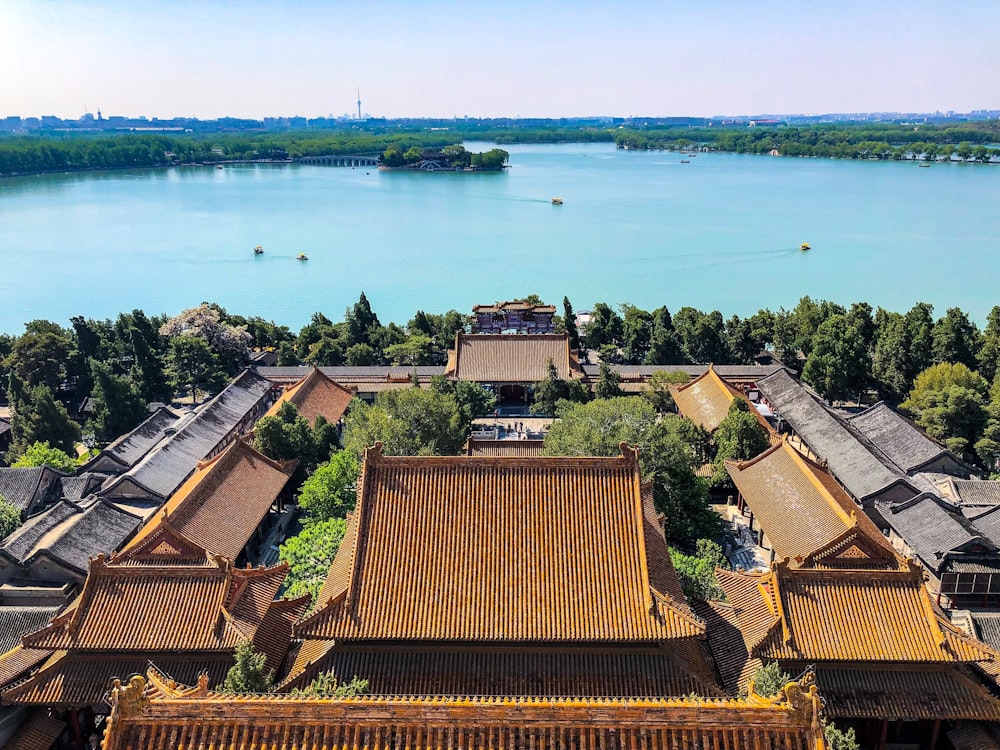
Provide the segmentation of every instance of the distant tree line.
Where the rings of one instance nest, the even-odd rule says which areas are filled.
[[[469,152],[460,144],[450,144],[441,149],[430,149],[417,145],[409,145],[403,142],[389,146],[381,155],[379,163],[384,166],[395,168],[411,167],[426,159],[432,158],[440,161],[443,167],[458,169],[474,169],[488,171],[500,170],[509,161],[509,153],[497,147],[484,152]]]
[[[986,163],[1000,156],[1000,149],[988,146],[1000,140],[1000,125],[991,121],[960,126],[872,124],[768,127],[740,128],[702,128],[622,129],[614,136],[618,148],[643,149],[684,149],[702,147],[724,152],[766,154],[774,150],[785,156],[807,156],[858,159],[935,161],[939,159],[953,159]]]

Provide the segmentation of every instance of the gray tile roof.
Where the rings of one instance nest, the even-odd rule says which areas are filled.
[[[320,367],[321,372],[335,382],[344,385],[391,381],[407,381],[415,371],[422,380],[435,375],[444,375],[446,366],[419,366],[415,367],[379,365],[377,366],[328,366]],[[259,375],[275,382],[292,383],[308,375],[311,370],[311,365],[272,367],[259,366],[254,369]]]
[[[195,468],[198,461],[209,455],[227,435],[237,427],[274,386],[270,381],[247,369],[174,432],[161,441],[130,469],[106,485],[99,494],[106,497],[115,497],[115,490],[127,480],[131,480],[163,499],[167,498]]]
[[[78,505],[64,501],[61,501],[41,512],[31,517],[0,544],[0,551],[18,563],[23,563],[30,555],[42,538],[49,532],[72,516],[83,512],[82,508]]]
[[[785,370],[781,369],[757,382],[758,388],[779,416],[802,438],[812,451],[826,461],[830,470],[838,480],[857,500],[861,501],[897,483],[903,483],[911,489],[903,474],[862,435],[849,427],[846,421],[838,416]]]
[[[43,627],[62,609],[58,606],[0,606],[0,655],[20,644],[21,637],[26,634],[37,630]]]
[[[975,516],[969,516],[972,530],[987,539],[995,546],[1000,547],[1000,506],[994,506]]]
[[[1000,649],[1000,612],[970,612],[977,634],[982,641],[995,649]]]
[[[957,499],[962,505],[972,505],[987,506],[1000,505],[1000,481],[994,480],[972,480],[952,479],[951,483]]]
[[[973,540],[976,536],[964,525],[962,516],[945,508],[939,500],[928,494],[923,494],[907,502],[898,504],[877,503],[883,517],[904,540],[928,569],[939,571],[946,562],[945,554]]]
[[[73,502],[79,502],[92,492],[99,488],[106,478],[106,475],[90,472],[86,472],[75,476],[67,477],[63,477],[59,480],[61,488],[61,494],[62,498]]]
[[[882,401],[865,410],[847,417],[849,424],[864,435],[904,472],[911,472],[943,455],[947,455],[959,462],[947,449],[934,441],[909,420],[896,412]]]
[[[172,427],[176,427],[184,417],[165,407],[161,407],[155,411],[142,423],[130,432],[120,437],[103,449],[102,453],[106,454],[125,466],[130,467],[140,460],[149,450],[162,440],[168,430]]]
[[[99,501],[91,505],[79,515],[46,546],[39,545],[34,554],[45,552],[51,557],[83,573],[87,572],[90,558],[100,554],[110,554],[123,544],[137,529],[141,523],[142,519],[114,506],[110,503]]]
[[[62,475],[49,466],[16,468],[0,467],[0,496],[23,512],[30,513],[34,507],[48,501],[51,488],[51,483],[57,485],[56,479]]]

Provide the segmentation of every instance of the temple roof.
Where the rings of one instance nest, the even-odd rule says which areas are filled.
[[[906,570],[817,570],[793,568],[786,563],[776,563],[768,573],[749,574],[718,570],[717,576],[739,622],[750,656],[772,660],[951,663],[992,660],[993,652],[947,623],[935,613],[918,565],[911,563]]]
[[[66,725],[63,721],[51,716],[43,709],[36,709],[24,724],[9,739],[4,746],[6,750],[49,750],[62,733]]]
[[[195,468],[198,462],[213,452],[224,439],[234,431],[247,416],[267,395],[273,386],[271,382],[246,369],[174,432],[170,431],[135,464],[101,490],[101,496],[115,497],[121,494],[136,495],[136,488],[161,499],[169,497]]]
[[[758,381],[757,385],[763,395],[778,414],[805,442],[814,453],[827,462],[830,471],[859,502],[899,484],[911,491],[911,496],[918,494],[909,484],[902,472],[885,456],[858,432],[849,427],[846,421],[839,417],[785,370],[780,370]]]
[[[637,452],[622,445],[623,455],[615,458],[388,457],[378,444],[366,452],[358,504],[319,598],[322,607],[299,627],[298,635],[309,638],[504,641],[651,641],[700,635],[705,628],[688,609],[673,569],[663,535],[641,486]]]
[[[289,402],[295,405],[300,415],[313,425],[318,416],[323,416],[330,424],[337,424],[344,415],[357,389],[351,390],[340,385],[323,373],[319,368],[313,367],[301,380],[285,388],[278,400],[264,416],[275,416],[284,402]]]
[[[100,451],[99,456],[88,462],[88,466],[96,463],[103,457],[109,459],[115,464],[125,469],[134,465],[152,448],[163,439],[170,429],[175,429],[184,421],[190,418],[191,414],[178,414],[163,405],[153,412],[139,425],[129,432],[121,436]]]
[[[946,458],[957,467],[965,466],[960,459],[930,437],[909,420],[897,413],[882,401],[860,412],[847,417],[849,424],[864,435],[904,472],[918,471],[923,467],[939,458]],[[967,476],[970,467],[965,467]]]
[[[457,332],[455,348],[449,351],[449,360],[445,375],[455,379],[487,383],[531,383],[548,379],[548,362],[552,360],[558,379],[567,380],[584,376],[574,353],[570,351],[568,334],[521,334],[513,335],[491,334],[468,334]]]
[[[925,493],[903,503],[877,503],[876,506],[885,520],[899,536],[903,538],[912,551],[928,569],[938,572],[948,565],[951,553],[976,546],[985,546],[985,535],[980,535],[963,515],[946,507],[943,501],[933,495]]]
[[[163,679],[152,669],[148,672],[150,684],[138,677],[112,689],[112,713],[103,746],[104,750],[121,750],[140,746],[153,750],[186,746],[231,747],[255,750],[280,746],[285,750],[304,750],[321,746],[334,750],[361,747],[382,750],[403,746],[415,750],[500,750],[513,747],[569,747],[585,750],[624,748],[655,750],[690,746],[736,750],[780,747],[789,750],[823,750],[820,699],[814,688],[801,683],[781,699],[765,699],[753,694],[744,700],[700,698],[673,699],[473,698],[376,697],[324,698],[297,696],[234,696],[209,693],[205,682],[192,690]]]
[[[0,467],[0,496],[20,511],[25,517],[37,507],[57,498],[61,488],[58,480],[64,475],[46,465],[39,467]]]
[[[199,462],[197,469],[171,497],[163,507],[162,513],[145,525],[123,550],[124,555],[144,544],[162,521],[168,520],[172,528],[209,553],[232,559],[237,558],[287,482],[290,474],[286,467],[258,452],[239,438],[211,460]]]
[[[726,417],[733,401],[738,398],[746,400],[745,395],[720,377],[713,365],[709,365],[706,371],[686,384],[668,386],[681,415],[689,419],[710,432],[714,432]],[[770,426],[751,404],[750,410],[766,430],[771,431]]]
[[[803,559],[841,539],[849,530],[854,529],[865,539],[861,543],[853,542],[850,564],[856,566],[866,563],[896,567],[898,562],[891,547],[872,522],[843,490],[831,475],[803,456],[786,441],[782,441],[751,460],[740,462],[725,461],[726,469],[741,494],[747,502],[779,558]]]

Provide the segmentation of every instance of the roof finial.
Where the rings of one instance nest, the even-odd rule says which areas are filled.
[[[118,717],[134,717],[140,715],[145,707],[149,705],[149,699],[145,696],[146,680],[142,675],[133,675],[129,680],[127,685],[123,686],[120,679],[113,679],[110,701],[113,710],[117,709]]]
[[[376,463],[378,459],[382,457],[383,453],[383,445],[382,441],[376,441],[373,445],[365,449],[364,458],[364,463]]]

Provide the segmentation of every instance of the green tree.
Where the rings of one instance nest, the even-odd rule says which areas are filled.
[[[741,319],[734,314],[725,324],[727,341],[733,363],[752,364],[763,348],[766,341],[760,329],[755,326],[755,322],[752,318]]]
[[[203,337],[191,335],[179,335],[170,339],[167,361],[167,372],[173,387],[178,390],[187,388],[193,403],[198,403],[198,390],[212,391],[222,386],[226,379],[226,373],[218,356],[212,349]]]
[[[62,472],[72,474],[77,470],[78,464],[75,458],[67,453],[51,446],[46,442],[35,442],[26,449],[12,465],[16,468],[27,467],[39,467],[45,465]]]
[[[716,600],[725,600],[725,595],[715,575],[715,568],[729,568],[728,562],[725,558],[721,546],[709,539],[698,539],[695,546],[695,554],[689,555],[673,548],[670,549],[671,559],[686,598],[703,601]]]
[[[414,334],[407,337],[404,342],[385,347],[384,354],[393,366],[416,366],[432,364],[434,357],[434,341],[429,337],[422,334]]]
[[[816,389],[819,394],[829,402],[858,395],[866,386],[871,368],[871,361],[861,325],[847,315],[835,314],[826,319],[818,328],[813,338],[812,347],[802,372],[802,378]]]
[[[145,419],[148,413],[146,402],[133,382],[129,379],[113,375],[108,366],[91,358],[90,363],[93,385],[92,394],[93,416],[89,425],[99,441],[109,442],[131,430]]]
[[[468,426],[463,420],[454,397],[429,390],[407,389],[380,392],[372,405],[356,401],[345,418],[344,447],[361,457],[365,448],[380,440],[382,444],[387,455],[457,455],[461,450],[467,434]]]
[[[474,419],[484,417],[493,413],[496,405],[496,396],[477,383],[470,381],[450,381],[444,376],[436,375],[431,377],[431,389],[438,393],[452,397],[455,401],[463,424],[470,425]]]
[[[293,689],[290,694],[295,695],[329,698],[353,697],[367,694],[369,690],[369,680],[359,678],[356,674],[349,682],[341,682],[332,674],[328,672],[321,672],[305,689]]]
[[[569,346],[571,350],[580,350],[580,337],[576,322],[576,317],[574,313],[573,308],[567,296],[564,296],[563,302],[564,318],[564,323],[569,341]]]
[[[719,530],[719,517],[709,508],[706,484],[693,473],[704,460],[708,438],[706,433],[687,419],[674,415],[659,416],[651,404],[643,399],[622,397],[596,400],[585,404],[562,403],[560,419],[553,424],[546,437],[544,451],[546,455],[614,456],[619,454],[621,441],[639,447],[643,476],[653,481],[654,501],[658,511],[665,514],[667,538],[681,547],[692,548],[698,538],[712,538]]]
[[[168,401],[172,394],[164,370],[164,361],[157,351],[151,346],[147,338],[138,327],[133,326],[128,329],[128,343],[131,347],[132,363],[130,370],[131,379],[137,386],[143,398],[147,403],[155,401]]]
[[[22,523],[20,511],[14,505],[10,503],[0,494],[0,542],[14,532]]]
[[[594,388],[595,397],[604,399],[618,397],[624,395],[620,386],[621,376],[610,368],[607,363],[601,361],[599,371],[599,378]]]
[[[43,384],[53,392],[57,392],[66,376],[66,365],[69,359],[73,344],[71,337],[59,327],[45,321],[34,321],[28,324],[28,331],[15,340],[11,352],[4,361],[4,366],[10,371],[15,373],[28,388]]]
[[[229,670],[221,687],[221,692],[229,694],[261,694],[270,692],[273,686],[274,670],[266,668],[266,655],[255,650],[251,641],[245,640],[238,644],[235,651],[235,662]]]
[[[963,364],[942,363],[932,366],[917,376],[910,394],[900,407],[913,415],[917,423],[927,431],[929,435],[944,443],[952,451],[959,454],[965,453],[976,443],[987,424],[988,414],[986,408],[987,383],[982,377]]]
[[[591,317],[583,333],[585,345],[589,350],[598,350],[606,346],[616,347],[620,345],[623,329],[623,322],[620,316],[607,304],[599,302],[595,304]]]
[[[690,376],[684,371],[669,372],[665,371],[654,371],[640,394],[649,401],[660,414],[665,414],[676,410],[675,402],[669,389],[669,385],[682,385],[690,381]]]
[[[787,683],[791,681],[791,676],[782,670],[779,663],[775,661],[759,666],[753,676],[754,692],[763,697],[769,697],[777,695],[781,692]]]
[[[967,141],[963,141],[958,144],[956,151],[956,154],[961,161],[968,161],[973,155],[973,147],[971,142]]]
[[[279,548],[279,560],[289,564],[289,572],[285,582],[285,595],[294,598],[307,593],[311,595],[314,606],[323,605],[318,600],[319,593],[341,543],[346,530],[346,520],[338,518],[308,524],[300,533],[286,540]]]
[[[836,725],[831,722],[826,724],[824,728],[824,736],[828,750],[860,750],[860,745],[856,737],[854,728],[850,727],[845,730],[840,730]]]
[[[590,395],[585,385],[580,380],[559,380],[557,369],[550,358],[547,362],[547,378],[535,384],[533,391],[533,401],[530,409],[532,414],[551,416],[556,415],[561,401],[582,403],[589,400]]]
[[[622,352],[625,362],[631,364],[639,364],[644,361],[650,350],[654,325],[653,316],[648,312],[630,304],[626,304],[622,306],[623,312],[622,337]]]
[[[380,357],[373,347],[368,344],[362,343],[351,345],[345,352],[346,364],[353,367],[364,366],[369,366],[378,364]]]
[[[278,345],[277,352],[277,358],[276,365],[280,367],[293,366],[299,365],[300,361],[296,351],[295,344],[290,341],[283,341]]]
[[[731,359],[724,321],[721,314],[717,310],[707,314],[690,307],[683,307],[672,317],[685,357],[691,362],[705,364],[711,363],[720,364],[728,363]]]
[[[359,343],[371,343],[371,338],[375,330],[382,326],[373,310],[364,292],[362,291],[357,302],[345,312],[346,331],[346,347]]]
[[[983,333],[982,342],[979,352],[978,362],[980,374],[991,383],[1000,369],[1000,306],[994,306],[987,316],[987,324]]]
[[[877,332],[872,360],[872,376],[877,385],[882,398],[897,403],[902,400],[912,384],[912,378],[909,374],[907,343],[905,336],[904,319],[902,315],[879,308],[876,317]]]
[[[7,455],[20,457],[32,444],[40,442],[47,443],[68,454],[75,454],[75,445],[81,438],[80,426],[70,418],[64,405],[54,399],[48,387],[44,385],[38,385],[25,394],[16,373],[11,373],[11,444]]]
[[[978,365],[978,356],[981,345],[979,329],[960,308],[949,308],[944,316],[935,323],[931,333],[933,362],[938,363],[947,362],[964,364],[970,369],[975,369]]]
[[[669,310],[665,307],[660,307],[652,312],[653,324],[650,340],[650,346],[643,363],[648,365],[663,364],[682,364],[687,361],[685,357]]]
[[[360,465],[357,457],[349,451],[342,450],[332,455],[330,460],[320,465],[312,475],[303,483],[298,496],[299,507],[305,512],[309,522],[320,522],[335,518],[343,518],[353,509],[356,503]]]
[[[249,348],[252,338],[246,327],[232,324],[226,311],[217,305],[203,303],[197,307],[185,310],[175,317],[171,318],[160,327],[160,334],[171,341],[171,353],[173,353],[173,340],[180,338],[187,340],[194,338],[200,338],[216,357],[222,372],[231,378],[249,362]]]
[[[737,398],[733,400],[726,416],[720,424],[713,436],[716,452],[713,464],[713,483],[717,485],[728,483],[729,477],[724,465],[725,460],[736,461],[748,460],[767,450],[770,444],[768,434],[751,410],[751,406],[745,400]]]

